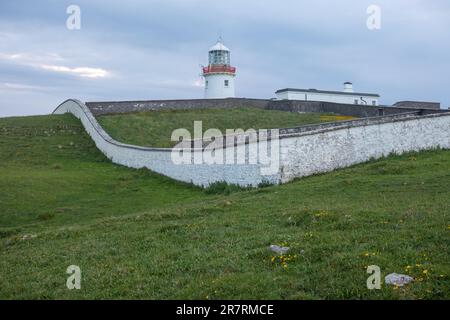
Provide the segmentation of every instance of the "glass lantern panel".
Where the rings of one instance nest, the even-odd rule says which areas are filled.
[[[209,54],[209,64],[216,65],[229,65],[230,63],[230,55],[228,51],[223,51],[220,50],[216,51],[211,51]]]

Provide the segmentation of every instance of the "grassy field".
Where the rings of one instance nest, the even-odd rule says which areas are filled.
[[[125,298],[153,299],[162,298],[220,299],[225,298],[311,299],[450,299],[450,152],[440,150],[391,157],[327,174],[302,179],[285,185],[222,194],[175,182],[144,170],[134,170],[112,164],[97,150],[76,119],[68,115],[0,119],[0,298],[62,299]],[[382,290],[367,290],[367,265],[380,265],[383,277],[390,272],[407,273],[417,280],[403,288],[382,286]],[[70,265],[79,265],[82,271],[82,290],[68,290],[66,268]],[[267,248],[271,243],[292,247],[289,256],[275,257]]]
[[[246,130],[250,128],[257,129],[266,129],[294,127],[309,124],[314,124],[324,122],[335,121],[332,114],[322,113],[295,113],[273,110],[266,110],[251,108],[232,108],[230,109],[206,109],[184,110],[173,110],[153,112],[143,112],[131,114],[124,114],[106,115],[97,117],[98,121],[113,138],[119,141],[142,146],[165,147],[169,147],[173,146],[177,143],[170,140],[172,132],[176,129],[181,128],[186,128],[193,134],[194,121],[203,121],[203,131],[212,128],[220,129],[224,134],[226,129],[235,129],[240,128]]]

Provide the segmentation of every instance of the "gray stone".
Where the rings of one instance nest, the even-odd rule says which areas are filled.
[[[287,253],[290,249],[289,247],[283,247],[276,245],[270,245],[269,248],[272,251],[278,254],[279,255],[283,255]]]
[[[36,238],[38,236],[35,234],[26,234],[22,236],[21,240],[27,240]]]
[[[395,273],[391,273],[385,277],[385,283],[389,285],[403,286],[413,281],[414,280],[411,276],[400,274]]]

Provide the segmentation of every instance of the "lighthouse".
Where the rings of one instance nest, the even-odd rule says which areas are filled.
[[[209,49],[209,62],[207,67],[203,67],[203,72],[202,74],[205,79],[205,98],[224,98],[235,97],[235,88],[234,81],[236,73],[236,68],[230,65],[230,50],[223,44],[222,39],[219,39],[216,44]]]

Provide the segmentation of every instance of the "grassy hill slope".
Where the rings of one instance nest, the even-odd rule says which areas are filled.
[[[224,135],[227,129],[235,129],[240,128],[246,130],[250,128],[257,129],[266,129],[294,127],[309,124],[313,124],[330,121],[333,121],[333,115],[325,113],[292,113],[283,111],[271,110],[265,110],[253,108],[231,108],[229,109],[206,109],[184,110],[172,110],[153,112],[143,112],[128,114],[123,114],[105,115],[97,117],[98,121],[113,138],[119,141],[142,146],[165,147],[169,147],[173,146],[177,143],[170,141],[171,135],[174,130],[180,128],[186,128],[193,136],[194,128],[194,121],[203,121],[203,131],[212,128],[218,128]],[[352,117],[343,117],[345,119]]]
[[[318,176],[310,177],[281,186],[224,194],[209,194],[198,188],[176,182],[143,170],[134,170],[112,164],[97,150],[77,120],[70,115],[0,119],[0,298],[144,298],[189,298],[200,299],[233,298],[301,299],[320,298],[391,298],[396,299],[427,298],[450,299],[450,152],[439,150],[393,157]],[[382,290],[367,290],[367,265],[379,265],[383,276],[392,272],[411,274],[416,278],[415,282],[403,288],[382,286]],[[82,269],[82,290],[66,289],[66,267],[77,264]],[[267,247],[272,243],[291,247],[290,256],[274,257]]]

